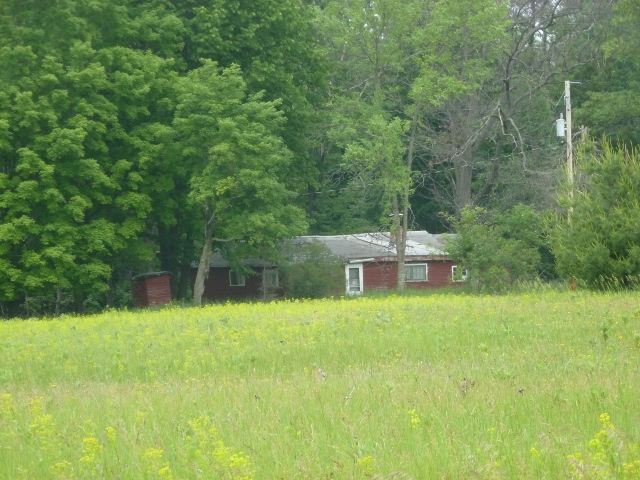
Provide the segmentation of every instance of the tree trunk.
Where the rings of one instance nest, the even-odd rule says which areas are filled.
[[[472,160],[471,155],[474,153],[467,149],[460,154],[456,156],[453,161],[454,165],[455,178],[454,193],[454,197],[456,214],[459,215],[462,209],[467,205],[471,203],[472,181],[472,175],[473,171],[472,166]]]
[[[75,313],[79,315],[82,315],[84,311],[84,296],[83,292],[76,290],[75,290],[73,294],[74,298]]]
[[[210,266],[210,260],[212,252],[212,246],[214,226],[214,218],[210,218],[208,205],[205,205],[205,235],[202,252],[200,258],[194,286],[194,290],[193,294],[194,304],[198,306],[202,305],[202,297],[204,290],[204,285],[205,281],[208,277]]]
[[[396,230],[396,245],[398,270],[397,275],[397,287],[399,292],[403,292],[406,287],[406,269],[405,265],[409,204],[409,198],[410,184],[401,195],[401,204],[398,206],[398,196],[394,196],[394,225],[399,230]],[[406,164],[409,174],[411,173],[414,156],[417,133],[418,114],[421,108],[416,103],[412,119]]]
[[[392,201],[393,217],[393,223],[391,235],[394,237],[397,255],[397,290],[401,293],[405,290],[406,282],[405,256],[406,244],[406,232],[403,231],[403,220],[402,222],[399,206],[398,195],[393,195]]]
[[[202,298],[204,290],[204,283],[208,276],[209,266],[212,250],[211,246],[212,240],[212,235],[206,235],[202,251],[194,284],[194,293],[193,291],[194,304],[198,306],[202,305]]]

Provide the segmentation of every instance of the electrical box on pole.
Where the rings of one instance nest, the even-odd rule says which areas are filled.
[[[563,117],[563,114],[560,114],[560,118],[556,120],[556,133],[557,137],[565,137],[565,133],[566,129],[565,121]]]

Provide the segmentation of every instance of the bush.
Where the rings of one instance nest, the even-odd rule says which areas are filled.
[[[511,287],[514,283],[542,276],[549,278],[554,275],[553,263],[549,258],[548,251],[542,232],[542,217],[529,206],[517,205],[502,214],[492,215],[482,208],[476,207],[466,207],[462,210],[460,218],[452,221],[457,235],[450,237],[448,247],[450,256],[459,266],[458,271],[467,270],[468,283],[477,290],[500,291]]]
[[[605,141],[601,152],[592,148],[581,152],[577,156],[577,183],[573,186],[567,184],[558,201],[566,213],[555,217],[551,234],[552,249],[557,259],[558,271],[564,276],[592,288],[600,289],[637,287],[640,276],[640,156],[638,150],[614,149]]]
[[[282,285],[286,296],[293,298],[321,298],[336,295],[343,295],[345,288],[345,275],[342,259],[332,254],[329,248],[318,241],[314,241],[288,245],[286,249],[286,259],[279,264],[278,268],[282,275]]]

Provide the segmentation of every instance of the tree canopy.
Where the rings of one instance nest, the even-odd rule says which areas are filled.
[[[6,0],[0,3],[0,271],[0,306],[3,315],[28,315],[128,305],[129,278],[146,270],[171,270],[174,296],[181,299],[193,294],[191,270],[200,258],[201,269],[216,248],[232,262],[252,252],[266,258],[280,239],[305,233],[336,234],[389,229],[397,236],[400,266],[408,229],[426,229],[435,233],[470,227],[469,212],[485,211],[493,219],[505,219],[520,202],[536,214],[556,207],[556,190],[563,180],[565,146],[555,138],[554,121],[562,111],[563,81],[582,80],[574,95],[574,122],[627,147],[630,153],[638,140],[637,28],[640,16],[635,0],[267,0],[259,2],[216,0],[58,0],[54,2]],[[598,188],[586,161],[579,194]],[[571,227],[591,224],[576,202]],[[561,255],[562,274],[585,276]],[[490,235],[516,240],[492,227]],[[400,288],[405,280],[402,267],[397,270]],[[489,227],[479,216],[474,220],[479,228]],[[615,156],[608,146],[601,159]],[[627,230],[622,220],[611,228]],[[633,159],[636,153],[616,154]]]
[[[585,149],[578,158],[579,183],[566,185],[560,203],[565,209],[566,215],[557,218],[552,231],[551,243],[560,273],[590,287],[603,288],[615,288],[627,286],[637,286],[640,279],[640,161],[640,153],[636,150],[628,150],[623,147],[616,149],[606,142],[601,150]]]

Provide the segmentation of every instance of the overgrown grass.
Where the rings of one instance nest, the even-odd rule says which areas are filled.
[[[635,293],[550,292],[501,296],[433,295],[168,309],[155,312],[113,312],[91,317],[35,321],[0,321],[0,478],[254,478],[259,479],[446,478],[639,478],[640,456],[634,448],[640,441],[640,298]],[[603,412],[609,415],[612,431],[601,424]]]

